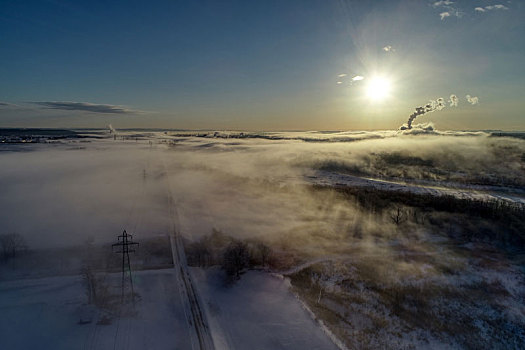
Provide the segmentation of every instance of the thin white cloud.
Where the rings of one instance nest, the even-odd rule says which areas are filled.
[[[476,11],[481,12],[485,12],[495,10],[508,10],[509,8],[501,4],[497,4],[493,5],[485,6],[484,8],[480,7],[476,7],[475,10]]]
[[[337,81],[338,86],[340,84],[342,84],[342,81]]]
[[[348,75],[346,73],[342,73],[337,76],[339,77],[344,77]]]
[[[382,48],[382,50],[386,52],[395,52],[395,48],[394,48],[390,45],[388,45]]]
[[[440,15],[440,19],[443,20],[447,17],[449,17],[452,15],[448,12],[443,12],[438,15]]]
[[[439,0],[441,1],[436,1],[432,3],[432,7],[437,8],[439,8],[442,12],[439,13],[440,19],[443,20],[448,17],[452,17],[453,16],[458,18],[462,18],[464,14],[465,13],[461,11],[455,6],[451,6],[455,4],[455,2],[448,0]]]
[[[364,79],[364,77],[359,75],[357,75],[353,77],[352,80],[353,81],[360,81]]]
[[[19,107],[16,105],[11,103],[5,102],[1,102],[0,100],[0,108],[6,108],[15,107]]]
[[[433,6],[436,7],[445,6],[449,6],[453,4],[454,2],[447,0],[439,0],[441,1],[437,1],[433,3]]]

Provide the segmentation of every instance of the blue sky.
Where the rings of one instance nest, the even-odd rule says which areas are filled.
[[[287,130],[383,129],[396,128],[404,122],[414,109],[432,99],[457,94],[460,103],[419,119],[432,122],[440,129],[525,129],[524,105],[525,97],[525,44],[524,3],[517,1],[301,1],[4,1],[0,1],[0,126],[77,127],[103,127],[110,122],[117,127],[135,127]],[[380,98],[370,98],[369,83],[378,76],[389,84],[389,94]],[[464,99],[467,94],[478,97],[480,102],[473,106]],[[351,81],[357,74],[365,79]]]

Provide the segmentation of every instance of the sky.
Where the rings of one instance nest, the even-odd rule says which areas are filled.
[[[417,122],[433,122],[436,128],[444,130],[488,129],[525,130],[525,20],[525,4],[521,1],[486,0],[396,1],[147,1],[45,1],[1,0],[0,8],[0,127],[104,127],[109,124],[117,128],[221,129],[234,130],[351,130],[399,128],[418,107],[442,97],[444,109],[418,116]],[[457,95],[457,106],[451,106],[450,95]]]

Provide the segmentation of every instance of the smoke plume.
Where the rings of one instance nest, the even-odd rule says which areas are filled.
[[[450,107],[457,107],[458,105],[459,100],[457,96],[455,94],[451,94],[450,96],[449,103]]]
[[[466,95],[466,98],[469,103],[473,105],[475,105],[479,103],[479,98],[475,96],[473,97],[469,95]]]
[[[412,129],[412,123],[418,116],[433,112],[437,110],[442,110],[445,106],[445,100],[441,97],[436,100],[432,100],[424,106],[416,107],[414,112],[410,115],[406,125],[401,126],[399,130],[408,130]]]

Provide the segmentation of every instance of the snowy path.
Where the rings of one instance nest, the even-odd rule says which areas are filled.
[[[170,237],[174,263],[174,268],[177,280],[180,287],[181,295],[185,309],[185,313],[190,327],[195,332],[192,332],[192,349],[213,350],[214,346],[206,318],[205,314],[201,308],[199,296],[193,284],[192,278],[189,273],[180,237],[177,233],[173,233]]]
[[[174,269],[180,292],[181,300],[184,306],[185,314],[191,334],[191,342],[193,350],[211,350],[215,349],[209,327],[207,321],[205,312],[203,311],[198,293],[194,285],[190,274],[188,268],[181,236],[179,229],[179,215],[173,198],[170,180],[168,174],[167,178],[168,194],[168,207],[169,213],[172,223],[172,229],[170,235],[170,241],[173,259]],[[167,174],[167,169],[164,162],[164,168]]]

